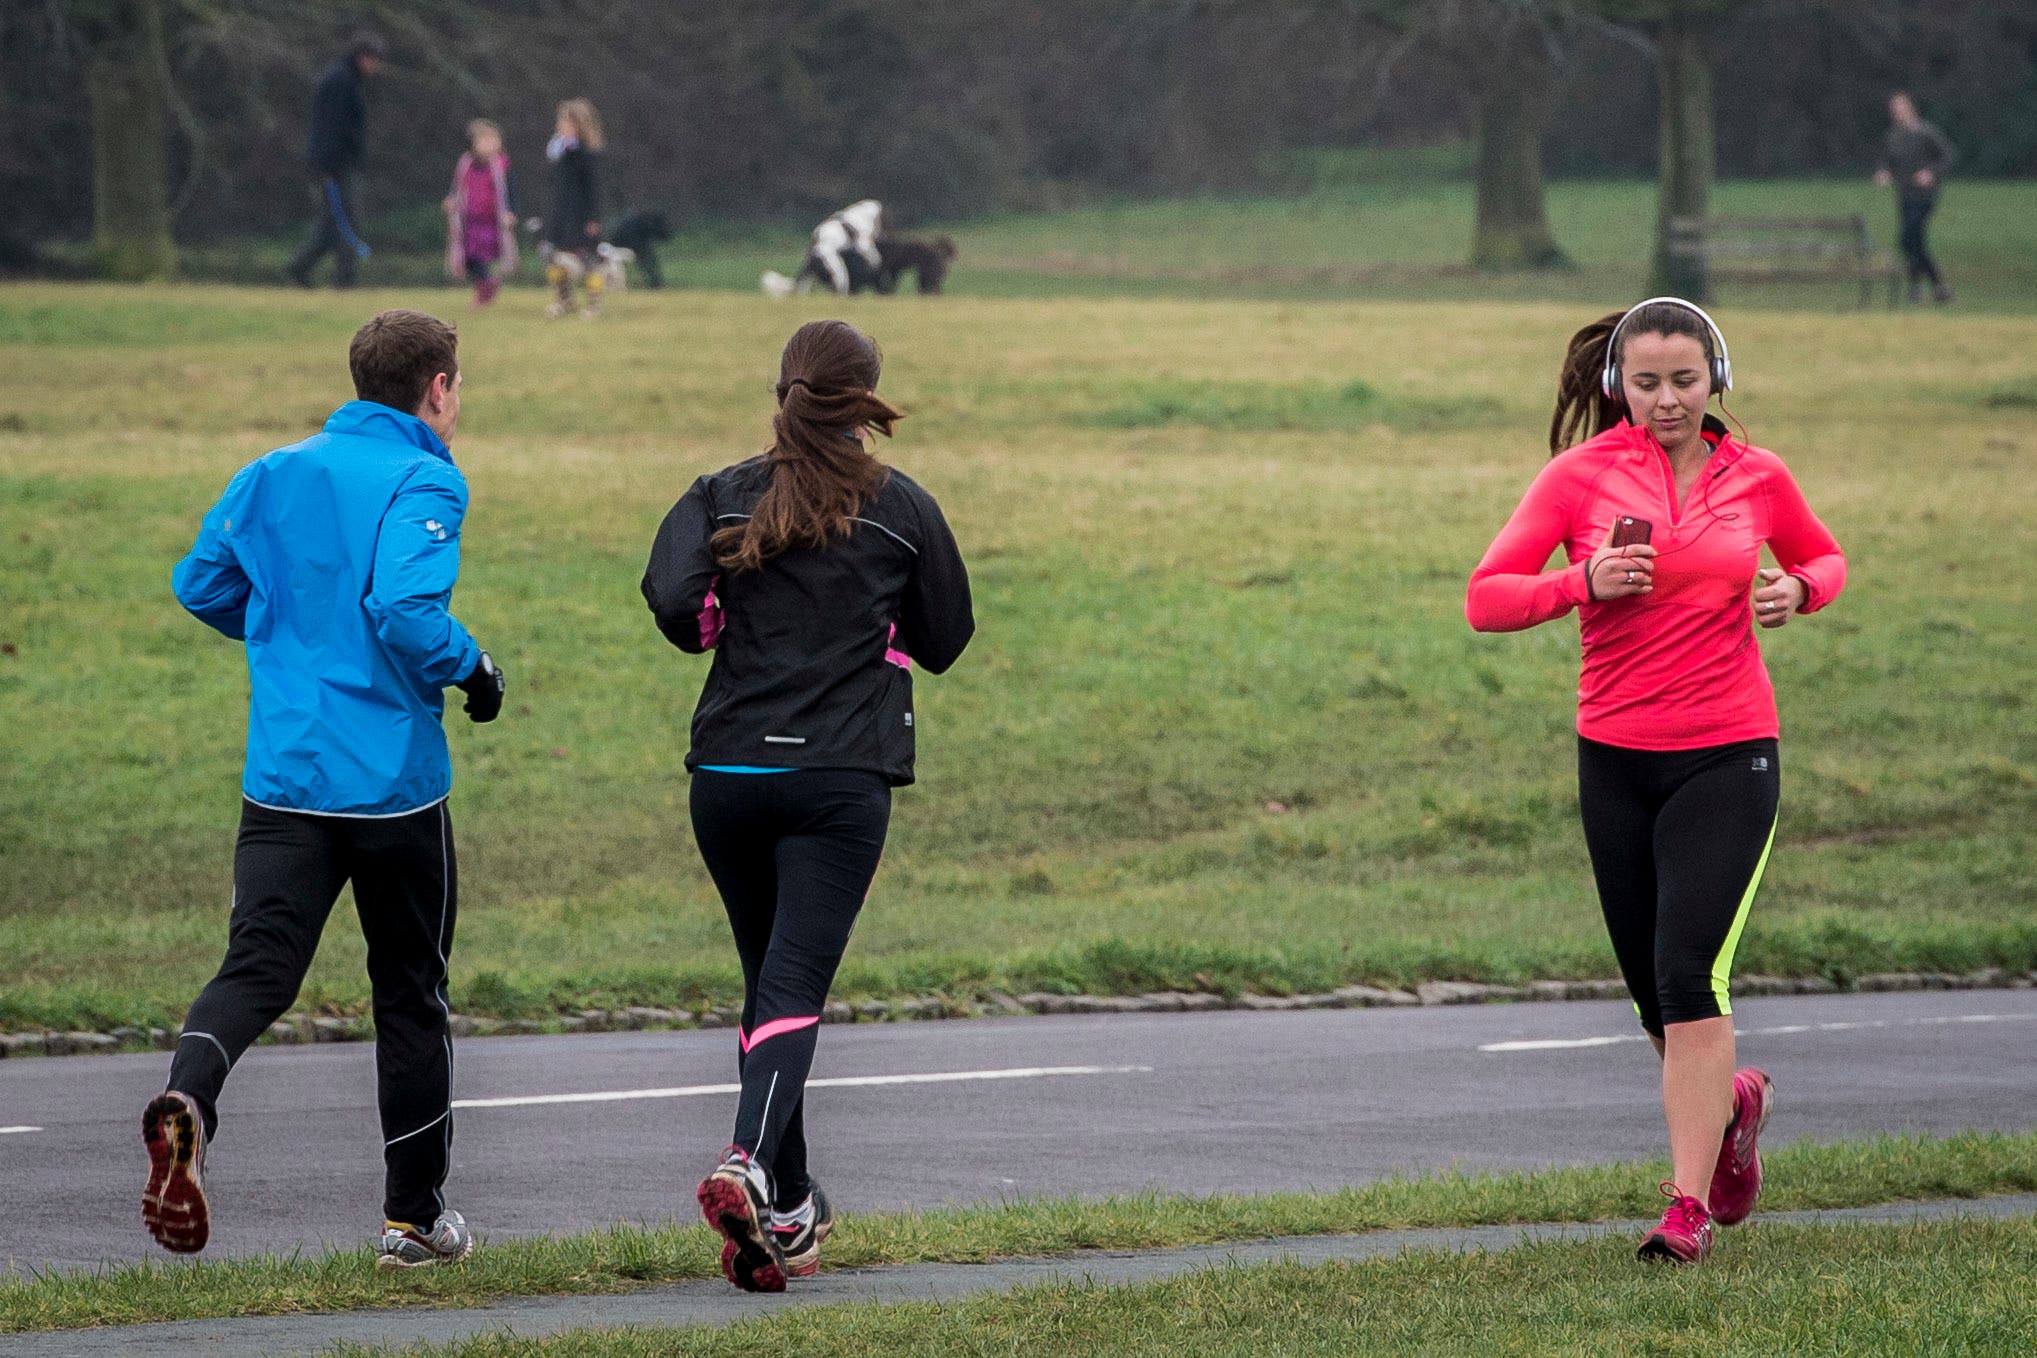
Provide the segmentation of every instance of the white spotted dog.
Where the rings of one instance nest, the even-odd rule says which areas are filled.
[[[824,285],[839,295],[849,295],[875,286],[883,263],[878,243],[883,227],[883,207],[877,199],[862,199],[837,212],[813,229],[808,252],[797,275],[790,278],[770,270],[761,279],[763,290],[774,297],[809,292],[817,285]]]
[[[634,249],[605,243],[597,247],[599,262],[598,269],[605,275],[606,289],[620,291],[627,287],[626,265],[636,262],[638,257]]]

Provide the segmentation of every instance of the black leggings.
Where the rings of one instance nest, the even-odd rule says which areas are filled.
[[[231,1069],[245,1051],[296,999],[330,912],[349,879],[364,936],[373,1001],[380,1115],[385,1144],[385,1216],[428,1229],[445,1206],[441,1194],[450,1160],[452,1059],[446,984],[456,916],[457,874],[449,817],[444,802],[406,815],[383,818],[334,817],[273,810],[244,801],[234,860],[234,898],[225,960],[191,1007],[175,1052],[167,1087],[197,1099],[209,1137],[216,1124],[216,1102]]]
[[[1665,1026],[1731,1014],[1729,983],[1733,957],[1772,845],[1779,802],[1779,753],[1775,739],[1760,739],[1686,751],[1644,751],[1611,746],[1579,737],[1580,811],[1602,909],[1620,968],[1645,1030],[1659,1038]]]
[[[1913,285],[1927,281],[1934,287],[1941,286],[1941,277],[1929,250],[1926,238],[1927,222],[1935,207],[1935,197],[1916,198],[1904,197],[1899,202],[1899,244],[1906,261],[1909,280]]]
[[[737,1062],[742,1086],[733,1140],[771,1173],[776,1207],[794,1208],[810,1191],[802,1101],[827,994],[882,856],[890,809],[890,785],[876,773],[848,770],[807,770],[762,774],[719,773],[703,769],[695,773],[690,794],[691,819],[702,856],[724,902],[746,981]]]

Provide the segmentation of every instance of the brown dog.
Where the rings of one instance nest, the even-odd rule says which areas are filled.
[[[909,271],[916,275],[918,293],[925,295],[941,294],[946,272],[958,253],[953,240],[945,235],[930,239],[893,235],[882,235],[876,240],[881,260],[875,284],[877,292],[888,294],[895,292],[902,275]]]

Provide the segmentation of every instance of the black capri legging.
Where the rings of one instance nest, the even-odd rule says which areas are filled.
[[[826,997],[883,853],[891,801],[890,783],[875,773],[851,770],[798,770],[768,773],[729,773],[700,769],[693,777],[689,806],[698,846],[725,906],[746,980],[737,1059],[742,1088],[733,1140],[771,1173],[776,1208],[791,1210],[810,1192],[802,1101]]]
[[[1775,739],[1759,739],[1685,751],[1645,751],[1612,746],[1579,737],[1580,811],[1602,908],[1619,966],[1645,1030],[1660,1037],[1666,1025],[1729,1015],[1731,964],[1773,843],[1779,800],[1779,752]]]

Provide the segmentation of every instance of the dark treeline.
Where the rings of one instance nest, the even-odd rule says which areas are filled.
[[[539,169],[556,99],[592,97],[609,127],[615,206],[657,204],[680,222],[809,219],[859,196],[882,196],[906,222],[1060,202],[1101,193],[1166,193],[1254,187],[1282,149],[1478,137],[1492,90],[1531,76],[1544,166],[1557,175],[1644,175],[1657,164],[1655,39],[1664,11],[1701,11],[1713,60],[1718,171],[1725,175],[1865,172],[1880,139],[1887,91],[1906,85],[1962,149],[1964,173],[2019,174],[2037,170],[2037,8],[2025,0],[1584,2],[1580,0],[1116,0],[788,0],[767,4],[561,0],[444,0],[342,7],[263,0],[0,0],[0,231],[27,240],[88,235],[94,216],[94,71],[115,59],[163,72],[162,137],[176,236],[186,242],[293,228],[304,218],[303,134],[310,84],[346,29],[365,23],[389,38],[393,66],[372,88],[367,209],[437,202],[470,116],[498,119],[526,185]],[[150,137],[146,121],[101,113],[99,135]]]

